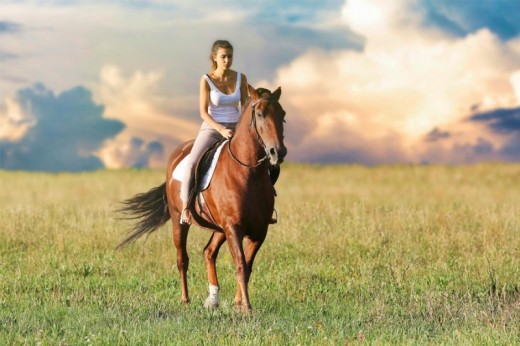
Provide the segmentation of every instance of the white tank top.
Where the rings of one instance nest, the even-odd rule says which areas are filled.
[[[238,122],[240,115],[239,103],[241,99],[240,91],[241,79],[241,74],[237,72],[236,88],[232,94],[226,94],[220,91],[213,83],[207,74],[203,76],[210,86],[210,92],[208,112],[214,120],[220,123],[234,123]]]

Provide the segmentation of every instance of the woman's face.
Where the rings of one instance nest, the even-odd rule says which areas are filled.
[[[218,48],[218,49],[216,53],[213,57],[213,58],[217,65],[217,68],[222,68],[220,69],[226,70],[230,68],[232,64],[233,58],[233,50],[228,48]]]

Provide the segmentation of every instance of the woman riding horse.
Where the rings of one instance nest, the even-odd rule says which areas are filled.
[[[129,235],[119,246],[123,246],[137,239],[143,235],[155,231],[171,218],[173,229],[173,238],[177,251],[177,265],[181,280],[181,300],[185,303],[190,303],[186,276],[189,263],[186,245],[190,224],[182,221],[187,207],[197,225],[213,230],[212,235],[204,251],[209,283],[209,295],[205,303],[205,307],[217,307],[219,286],[216,269],[216,259],[221,246],[226,240],[236,268],[237,290],[234,301],[246,314],[251,308],[248,292],[248,284],[255,256],[265,239],[274,208],[274,195],[269,169],[282,163],[287,151],[283,141],[284,120],[285,112],[279,102],[281,91],[280,87],[272,93],[263,89],[261,94],[249,86],[250,100],[245,104],[234,134],[225,144],[225,148],[221,151],[210,186],[200,193],[198,199],[203,200],[211,220],[205,220],[195,207],[202,204],[186,205],[179,193],[182,183],[171,176],[176,167],[194,148],[194,141],[186,142],[175,150],[170,157],[165,183],[145,193],[139,194],[125,201],[122,211],[140,220],[131,231]]]

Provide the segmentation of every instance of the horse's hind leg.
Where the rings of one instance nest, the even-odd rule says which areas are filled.
[[[189,259],[186,246],[189,228],[190,226],[186,224],[179,224],[177,217],[172,217],[173,231],[173,239],[177,252],[177,267],[180,275],[181,283],[181,301],[186,304],[190,302],[188,291],[187,278],[187,274],[189,263]]]
[[[220,247],[224,243],[226,239],[224,234],[215,232],[212,235],[209,241],[204,250],[204,254],[207,270],[209,285],[209,294],[204,304],[205,308],[217,308],[219,304],[219,299],[218,295],[219,287],[216,269],[216,261]]]
[[[248,275],[246,278],[246,284],[248,284],[250,277],[252,273],[254,259],[258,251],[262,245],[265,239],[265,235],[262,239],[253,241],[249,240],[246,243],[244,249],[246,264],[248,268]],[[240,306],[243,302],[242,301],[242,291],[239,285],[237,289],[235,297],[234,302],[236,306]]]

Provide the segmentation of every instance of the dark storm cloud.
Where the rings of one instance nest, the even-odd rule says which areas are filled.
[[[441,140],[447,138],[451,137],[451,133],[448,131],[443,131],[436,127],[425,136],[425,140],[428,142],[433,142]]]
[[[450,146],[448,157],[448,162],[470,163],[484,161],[520,161],[520,107],[508,109],[498,109],[474,114],[468,117],[464,122],[480,123],[488,128],[475,140],[468,141],[464,139],[463,132],[444,129],[435,128],[424,137],[424,141],[428,149],[426,150],[425,161],[434,162],[442,162],[442,147]],[[488,132],[493,132],[493,138],[498,135],[502,138],[498,143],[487,136]],[[478,111],[478,107],[474,106],[470,108],[474,111]]]
[[[518,36],[520,32],[520,1],[467,1],[430,0],[420,3],[426,9],[425,26],[436,26],[453,35],[461,37],[484,28],[487,28],[502,39],[507,40]]]
[[[105,140],[113,137],[124,128],[124,124],[120,121],[103,118],[104,107],[94,103],[90,91],[82,87],[77,87],[56,95],[41,84],[37,84],[30,88],[19,90],[16,98],[26,116],[34,118],[34,125],[30,127],[23,137],[17,141],[0,141],[0,168],[9,169],[52,171],[73,171],[92,170],[104,167],[102,161],[92,153],[100,148]]]
[[[491,128],[497,132],[503,133],[507,133],[518,132],[520,135],[520,107],[515,108],[505,109],[497,109],[492,111],[480,113],[471,116],[470,119],[472,121],[482,122],[486,122]]]
[[[507,139],[506,143],[497,151],[506,159],[515,161],[520,160],[520,107],[515,108],[505,109],[499,109],[487,112],[476,114],[470,117],[471,121],[485,122],[492,129],[496,132],[504,135]]]

